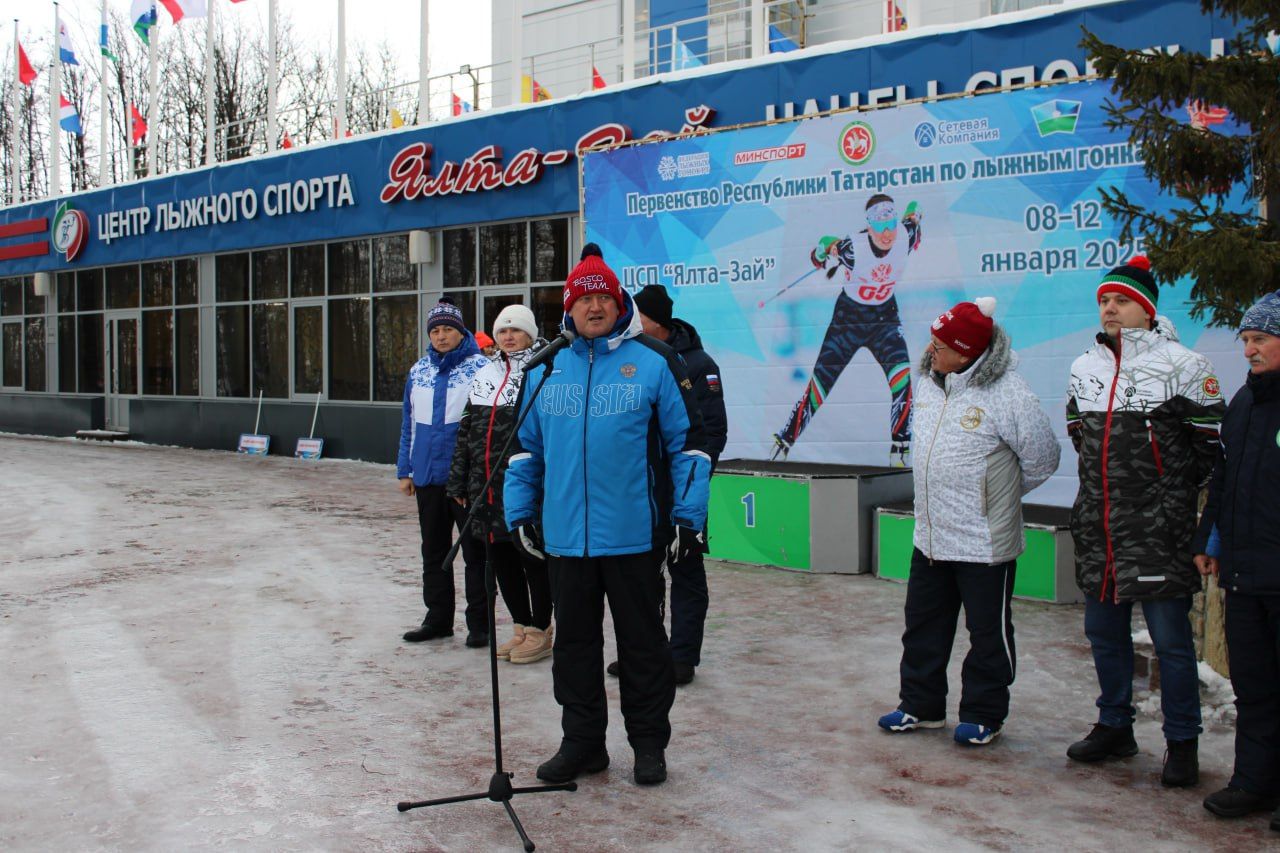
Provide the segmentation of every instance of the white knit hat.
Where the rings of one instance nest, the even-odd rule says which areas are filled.
[[[512,328],[525,332],[532,340],[537,340],[538,336],[537,324],[533,312],[527,306],[520,304],[512,304],[502,309],[493,325],[493,333],[495,340],[500,330]]]

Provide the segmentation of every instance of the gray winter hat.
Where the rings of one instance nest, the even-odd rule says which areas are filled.
[[[1252,331],[1260,331],[1269,335],[1280,337],[1280,289],[1264,296],[1244,313],[1239,332]]]

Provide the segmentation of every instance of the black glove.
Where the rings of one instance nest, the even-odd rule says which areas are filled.
[[[673,529],[674,535],[668,547],[668,563],[677,563],[683,561],[693,554],[702,553],[705,540],[702,532],[676,523]]]
[[[537,561],[545,561],[545,546],[539,525],[529,522],[517,526],[511,531],[513,544],[523,554]]]

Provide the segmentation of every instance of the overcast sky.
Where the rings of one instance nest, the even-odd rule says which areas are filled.
[[[479,68],[490,63],[491,4],[486,0],[435,0],[430,5],[430,51],[432,76],[456,70],[465,63]],[[418,60],[420,0],[347,0],[346,11],[349,53],[358,42],[373,46],[386,41],[398,55],[401,67],[410,75],[416,75]],[[278,0],[279,17],[292,19],[296,31],[307,38],[333,46],[336,40],[338,0]],[[53,28],[53,3],[48,0],[0,0],[0,36],[6,45],[11,44],[13,18],[19,18],[23,45],[47,40]],[[84,55],[97,56],[96,34],[101,12],[101,0],[63,0],[58,4],[82,63]],[[234,4],[227,0],[209,0],[217,3],[219,17],[257,16],[265,29],[268,0],[247,0]],[[127,16],[130,0],[107,0],[109,10]],[[162,7],[158,11],[161,27],[171,26],[171,18]],[[47,54],[42,50],[31,59],[38,62]]]

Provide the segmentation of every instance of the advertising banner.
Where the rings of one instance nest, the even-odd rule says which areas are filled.
[[[829,115],[593,152],[583,162],[585,231],[632,292],[648,284],[664,284],[674,301],[676,316],[694,325],[721,368],[731,427],[725,457],[881,465],[905,462],[929,437],[911,435],[911,391],[934,318],[960,300],[995,296],[995,320],[1010,333],[1021,371],[1052,418],[1066,450],[1059,473],[1030,499],[1042,503],[1069,503],[1075,492],[1075,458],[1065,437],[1063,406],[1071,361],[1092,344],[1099,327],[1095,289],[1104,273],[1144,250],[1141,241],[1125,244],[1100,203],[1100,188],[1118,188],[1145,208],[1166,209],[1172,201],[1143,176],[1140,151],[1104,126],[1108,83],[1083,82]],[[1228,392],[1239,386],[1246,370],[1231,333],[1207,330],[1189,317],[1189,281],[1161,289],[1158,306],[1185,343],[1211,357]],[[1183,121],[1209,121],[1218,133],[1232,122],[1204,108],[1182,111]]]

